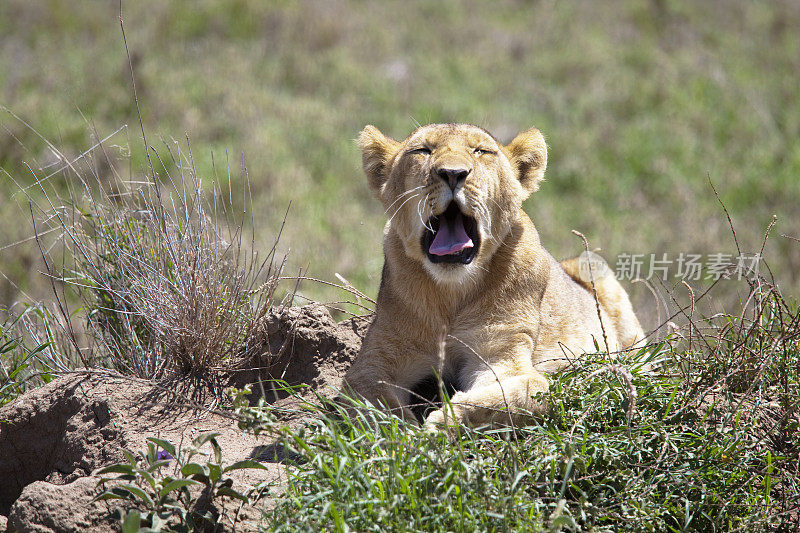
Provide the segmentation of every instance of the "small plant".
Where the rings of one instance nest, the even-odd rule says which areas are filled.
[[[21,315],[6,318],[4,322],[0,323],[0,406],[4,405],[26,391],[30,386],[31,382],[47,383],[52,379],[52,375],[48,373],[46,365],[42,365],[39,358],[51,345],[48,341],[36,342],[36,347],[29,350],[24,337],[24,323],[29,313],[36,310],[28,307]]]
[[[20,340],[11,334],[9,321],[0,325],[0,406],[10,401],[23,392],[24,388],[21,379],[29,365],[28,361],[30,354],[21,358],[15,357],[15,353],[20,347]]]
[[[250,499],[247,495],[232,489],[233,480],[225,475],[240,469],[266,469],[262,464],[252,460],[239,461],[229,465],[223,464],[221,448],[216,440],[217,433],[210,432],[201,434],[192,441],[191,445],[179,451],[169,441],[157,438],[148,438],[147,451],[136,454],[124,450],[127,462],[114,464],[97,471],[98,475],[103,476],[97,485],[104,487],[113,481],[112,485],[97,496],[94,500],[124,500],[127,504],[127,512],[119,510],[123,532],[133,532],[142,530],[169,531],[193,531],[199,528],[216,527],[220,518],[213,509],[213,501],[218,498],[232,498],[248,504]],[[192,461],[197,455],[206,455],[200,449],[207,444],[211,446],[213,456],[206,462]],[[201,488],[199,497],[191,492],[191,487]],[[115,477],[104,477],[109,474],[119,474]]]

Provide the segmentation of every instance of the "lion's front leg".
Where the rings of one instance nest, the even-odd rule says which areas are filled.
[[[546,406],[532,398],[535,393],[549,390],[549,385],[545,375],[534,369],[531,358],[534,334],[530,332],[504,332],[495,330],[493,335],[483,335],[471,345],[461,343],[467,348],[466,363],[459,373],[461,383],[467,386],[466,390],[456,393],[451,399],[449,408],[443,408],[433,412],[426,418],[426,427],[433,428],[444,424],[451,425],[460,423],[476,426],[488,424],[523,424],[530,421],[530,415],[543,412]]]
[[[344,378],[344,390],[355,399],[366,401],[376,407],[382,408],[410,422],[416,422],[416,417],[408,406],[411,387],[424,376],[419,373],[426,366],[418,360],[423,358],[411,350],[402,350],[402,345],[398,343],[401,348],[397,353],[388,353],[377,350],[363,351],[356,359]]]

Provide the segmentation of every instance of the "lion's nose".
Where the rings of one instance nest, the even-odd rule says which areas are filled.
[[[436,170],[437,175],[447,183],[452,190],[455,190],[457,185],[465,180],[471,171],[471,169],[457,168],[440,168]]]

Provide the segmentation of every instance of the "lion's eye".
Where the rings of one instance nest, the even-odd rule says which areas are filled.
[[[408,155],[421,154],[427,155],[431,154],[431,150],[427,147],[420,147],[412,149],[406,151],[407,156]]]
[[[478,155],[482,155],[487,154],[496,155],[496,152],[492,150],[478,147],[474,149],[474,153]]]

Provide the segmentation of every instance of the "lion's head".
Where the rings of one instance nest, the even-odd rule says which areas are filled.
[[[488,132],[476,126],[457,124],[433,124],[417,128],[405,141],[396,141],[385,136],[374,126],[366,126],[359,137],[364,169],[371,189],[384,205],[388,217],[387,230],[396,232],[406,255],[419,261],[437,283],[463,283],[465,279],[476,278],[485,263],[507,236],[524,200],[537,189],[544,175],[547,156],[545,140],[537,128],[520,133],[509,145],[502,145]]]

